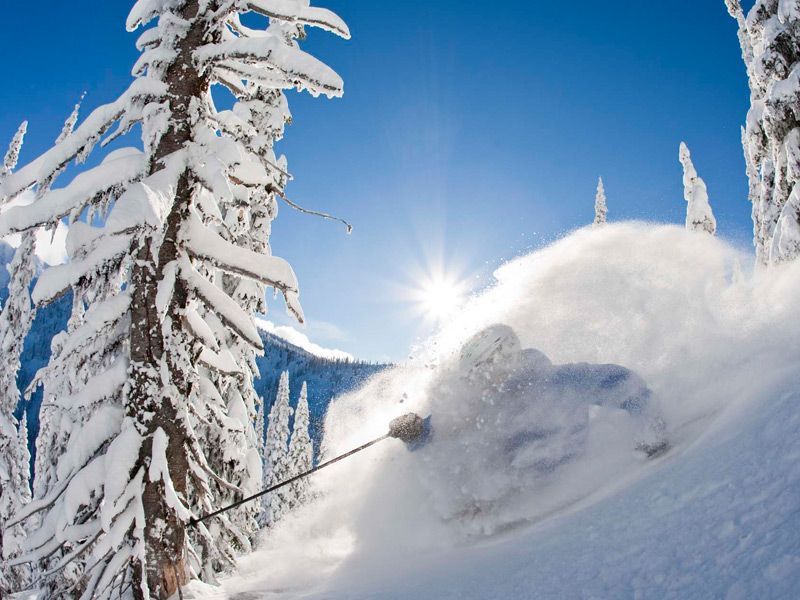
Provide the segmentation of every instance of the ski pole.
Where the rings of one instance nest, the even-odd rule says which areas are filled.
[[[339,456],[320,464],[313,468],[267,488],[227,506],[221,508],[207,514],[189,520],[189,526],[195,526],[201,522],[265,495],[285,486],[366,449],[388,438],[399,439],[408,444],[418,441],[425,434],[425,420],[413,413],[409,413],[393,420],[390,424],[389,432]]]

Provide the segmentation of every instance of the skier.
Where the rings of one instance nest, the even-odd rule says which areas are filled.
[[[598,411],[623,410],[641,426],[640,438],[633,446],[651,457],[659,455],[668,449],[664,424],[650,390],[642,379],[634,372],[618,365],[581,363],[554,365],[545,354],[533,348],[523,349],[518,337],[511,327],[503,324],[494,324],[477,333],[464,344],[458,356],[458,372],[461,385],[456,386],[462,393],[499,409],[488,409],[497,430],[506,429],[512,441],[508,445],[509,450],[532,445],[543,447],[560,436],[562,444],[570,448],[557,462],[568,460],[579,450],[580,442]],[[539,467],[552,469],[555,465],[550,459],[541,461]],[[452,377],[447,377],[449,389],[453,386]],[[542,455],[553,456],[550,448]],[[571,438],[569,443],[563,444],[565,436]]]

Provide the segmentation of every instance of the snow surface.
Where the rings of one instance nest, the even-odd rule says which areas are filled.
[[[580,230],[547,248],[508,263],[497,271],[497,285],[476,297],[435,336],[417,362],[377,374],[366,386],[333,402],[326,418],[324,448],[330,457],[384,433],[390,418],[411,410],[433,415],[432,442],[413,453],[392,439],[318,474],[313,483],[319,498],[266,533],[259,550],[241,560],[239,573],[224,580],[219,589],[194,583],[186,591],[187,597],[208,599],[315,598],[335,599],[424,598],[793,598],[800,582],[800,433],[800,328],[795,301],[800,295],[800,263],[742,274],[735,265],[753,260],[713,236],[699,236],[678,227],[625,223]],[[509,461],[482,472],[464,462],[464,447],[447,442],[461,436],[494,452],[508,432],[484,421],[485,415],[504,415],[503,399],[495,394],[450,393],[453,359],[470,336],[496,322],[512,327],[524,348],[538,348],[555,363],[615,363],[635,370],[647,383],[665,421],[672,450],[652,461],[632,448],[636,435],[618,427],[626,422],[604,417],[589,433],[572,459],[536,481]],[[479,498],[487,482],[505,492],[475,510],[454,515],[445,511],[470,496]],[[461,427],[450,431],[448,413],[461,413]]]

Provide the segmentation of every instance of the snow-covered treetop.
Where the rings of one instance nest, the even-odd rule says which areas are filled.
[[[602,177],[600,177],[598,181],[595,202],[595,215],[594,224],[597,225],[603,224],[607,222],[607,212],[606,197]]]
[[[0,222],[0,236],[43,226],[55,226],[60,219],[77,220],[88,204],[124,189],[106,223],[104,239],[118,238],[120,247],[144,228],[160,228],[168,207],[165,203],[185,167],[191,167],[218,202],[230,205],[251,203],[253,193],[281,192],[289,176],[273,153],[272,143],[282,136],[283,124],[291,118],[280,89],[306,90],[313,95],[340,96],[344,90],[342,80],[330,67],[300,49],[295,40],[306,24],[349,38],[349,29],[335,13],[298,0],[230,0],[200,4],[198,19],[211,20],[203,29],[210,40],[193,49],[191,59],[209,79],[209,85],[223,85],[237,98],[231,110],[217,111],[211,100],[186,108],[196,115],[194,141],[166,156],[151,156],[151,150],[178,108],[167,102],[167,67],[174,63],[182,39],[191,23],[179,17],[183,2],[172,0],[139,0],[131,11],[126,27],[132,31],[158,18],[158,24],[145,30],[136,43],[142,53],[132,72],[138,77],[118,100],[95,109],[74,131],[32,162],[4,178],[0,194],[11,199],[24,190],[42,183],[72,160],[82,160],[98,142],[105,144],[130,130],[137,122],[143,125],[144,154],[130,149],[111,153],[101,164],[76,176],[66,187],[51,191],[33,205],[9,209]],[[204,258],[222,269],[232,271],[281,290],[290,313],[302,321],[297,281],[291,268],[284,260],[237,247],[207,225],[220,224],[220,210],[207,203],[199,205],[185,232],[187,256]],[[244,27],[239,16],[247,11],[270,17],[270,24],[264,31]],[[183,262],[188,285],[202,298],[204,285]],[[144,180],[144,173],[154,159],[164,167]],[[72,277],[60,279],[58,292],[82,273],[74,272]],[[259,340],[253,328],[240,332],[252,342]],[[72,247],[85,242],[74,233]],[[227,313],[229,325],[241,320]]]
[[[20,152],[28,125],[27,121],[23,121],[16,132],[10,143],[4,158],[2,169],[0,172],[0,177],[7,176],[15,167],[18,161]]]
[[[688,204],[687,208],[686,225],[687,229],[698,231],[704,231],[712,235],[716,233],[716,221],[710,206],[705,182],[698,175],[692,161],[690,151],[685,143],[681,142],[679,150],[679,160],[683,167],[684,197]]]

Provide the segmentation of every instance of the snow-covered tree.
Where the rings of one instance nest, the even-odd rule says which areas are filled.
[[[251,345],[234,334],[229,334],[222,345],[240,367],[237,372],[216,375],[231,419],[220,423],[216,431],[210,431],[204,436],[215,441],[211,446],[220,450],[209,455],[209,464],[228,481],[236,482],[240,491],[218,485],[215,494],[226,504],[236,501],[240,494],[250,495],[263,487],[263,459],[264,419],[254,427],[253,423],[258,408],[264,405],[255,392],[254,380],[259,376],[255,353]],[[277,216],[276,194],[288,181],[286,158],[269,159],[274,167],[275,182],[261,190],[253,190],[251,203],[246,210],[234,202],[225,212],[225,228],[237,244],[260,254],[270,254],[269,238],[272,220]],[[290,119],[285,95],[273,92],[270,96],[253,98],[239,105],[253,125],[253,136],[260,139],[259,145],[271,154],[272,145],[283,137],[284,126]],[[257,503],[249,503],[219,518],[227,526],[214,534],[228,537],[230,547],[245,551],[250,550],[250,538],[257,531],[262,511]],[[249,313],[266,313],[264,283],[232,273],[222,273],[222,289]],[[283,29],[287,40],[297,35],[297,27],[274,24],[270,27],[277,32]],[[228,565],[221,564],[217,567],[233,566],[233,555],[229,553],[226,558]],[[204,318],[215,318],[205,307]]]
[[[725,0],[729,12],[737,21],[738,35],[747,72],[751,95],[751,103],[742,137],[749,181],[749,189],[754,225],[754,240],[757,256],[762,263],[775,263],[796,259],[800,254],[800,188],[796,185],[800,179],[800,128],[798,124],[797,98],[800,94],[800,5],[794,0],[757,0],[745,18],[740,0]]]
[[[25,334],[19,335],[21,327],[29,325],[25,311],[30,308],[28,289],[24,286],[24,302],[18,284],[12,280],[9,286],[9,296],[0,314],[0,346],[4,357],[0,362],[0,590],[18,590],[25,586],[28,573],[24,567],[10,567],[5,561],[18,555],[25,531],[21,525],[8,526],[13,516],[29,501],[28,462],[24,462],[18,448],[18,424],[14,416],[19,398],[16,377]],[[19,127],[10,144],[0,171],[0,180],[5,179],[16,165],[27,128],[27,122],[23,122]],[[13,274],[16,261],[12,261],[8,270]]]
[[[595,202],[595,212],[594,225],[599,225],[607,223],[607,212],[606,197],[602,177],[600,177],[598,181]]]
[[[290,402],[289,377],[288,371],[284,371],[281,376],[275,401],[270,410],[266,434],[265,455],[265,486],[269,487],[290,478],[288,458],[288,447],[290,434],[289,423],[292,413]],[[264,512],[263,521],[264,525],[270,525],[278,521],[287,509],[287,490],[283,489],[264,496],[263,508]]]
[[[20,492],[23,498],[23,504],[27,504],[31,499],[31,491],[30,470],[31,456],[29,448],[29,433],[27,412],[23,412],[18,431],[18,440],[17,444],[18,458],[18,464],[23,465],[28,468],[21,469],[21,479]]]
[[[267,418],[266,409],[266,400],[261,398],[257,415],[256,428],[261,471],[261,476],[262,486],[264,486],[268,480],[268,473],[269,471],[267,459],[266,432],[266,422]],[[262,496],[258,503],[258,513],[257,518],[259,527],[266,526],[269,513],[268,508],[269,504],[267,496]]]
[[[679,149],[679,160],[683,168],[684,197],[687,203],[686,228],[693,231],[703,231],[712,235],[716,234],[716,221],[709,203],[706,184],[703,179],[699,177],[692,161],[690,151],[685,143],[681,142]]]
[[[5,358],[0,365],[0,388],[3,394],[7,395],[9,403],[16,405],[19,399],[19,393],[16,380],[20,365],[20,359],[25,339],[35,318],[36,308],[31,302],[30,287],[37,272],[38,266],[36,260],[35,247],[37,230],[31,229],[22,233],[19,245],[15,251],[12,261],[7,266],[9,277],[8,298],[0,313],[0,337]],[[72,132],[77,121],[80,105],[79,101],[66,120],[56,141],[56,145],[60,143]],[[55,178],[63,171],[63,167],[50,173],[44,180],[37,182],[35,200],[40,200],[50,190]]]
[[[0,472],[4,496],[3,513],[3,531],[0,539],[3,543],[3,554],[0,560],[0,597],[3,591],[14,592],[24,588],[30,580],[31,568],[27,565],[8,566],[5,561],[19,556],[26,531],[19,525],[6,528],[5,524],[9,522],[11,517],[31,500],[30,485],[30,455],[28,444],[27,414],[24,412],[15,438],[3,448],[4,469],[7,463],[11,463],[12,469],[7,473]],[[14,510],[6,514],[9,508]]]
[[[266,410],[266,400],[263,398],[259,398],[255,424],[255,428],[259,461],[259,471],[261,484],[262,488],[267,479],[266,446],[266,421],[267,417]],[[263,496],[257,504],[257,513],[256,517],[259,528],[265,526],[267,514],[266,507],[266,498]]]
[[[289,477],[295,476],[312,468],[313,462],[313,444],[309,434],[309,409],[307,395],[307,383],[303,382],[301,391],[294,417],[294,421],[287,459]],[[288,494],[288,508],[292,509],[307,502],[309,497],[309,482],[306,477],[290,484]]]
[[[2,169],[0,169],[0,177],[6,178],[16,166],[19,159],[20,152],[24,141],[24,137],[27,132],[28,122],[24,120],[19,126],[12,139],[5,154]]]
[[[74,310],[67,331],[54,340],[54,356],[34,382],[45,388],[45,402],[55,404],[67,428],[49,431],[57,440],[50,455],[58,464],[21,517],[41,515],[41,526],[27,539],[29,561],[61,555],[41,576],[54,597],[109,598],[131,593],[137,599],[170,597],[191,576],[209,576],[248,536],[232,519],[220,518],[187,532],[188,519],[243,493],[256,466],[249,444],[255,444],[249,400],[238,406],[231,385],[248,385],[253,373],[247,359],[262,349],[249,296],[239,296],[236,282],[249,281],[281,291],[291,314],[302,320],[296,277],[287,262],[272,256],[264,239],[259,250],[229,225],[241,214],[245,224],[275,218],[274,204],[288,178],[284,164],[275,157],[269,127],[282,129],[288,115],[282,90],[294,88],[332,97],[342,94],[342,81],[330,68],[298,49],[304,26],[315,26],[348,37],[346,25],[329,10],[275,0],[138,0],[127,19],[129,31],[156,22],[140,36],[137,45],[143,53],[134,68],[135,81],[116,101],[96,109],[64,140],[2,181],[1,196],[11,199],[26,189],[36,189],[73,160],[82,161],[99,142],[107,143],[140,125],[143,151],[127,148],[111,152],[99,165],[81,172],[65,187],[45,192],[33,205],[12,208],[0,216],[0,236],[70,222],[67,244],[70,263],[45,270],[31,294],[36,303],[48,302],[71,290]],[[217,111],[210,92],[214,84],[227,89],[236,99],[232,110]],[[269,17],[267,29],[253,29],[242,24],[240,14],[250,12]],[[62,568],[80,564],[78,576],[63,581]],[[232,439],[236,450],[227,456],[224,444]],[[254,235],[268,234],[268,223],[261,224]]]

